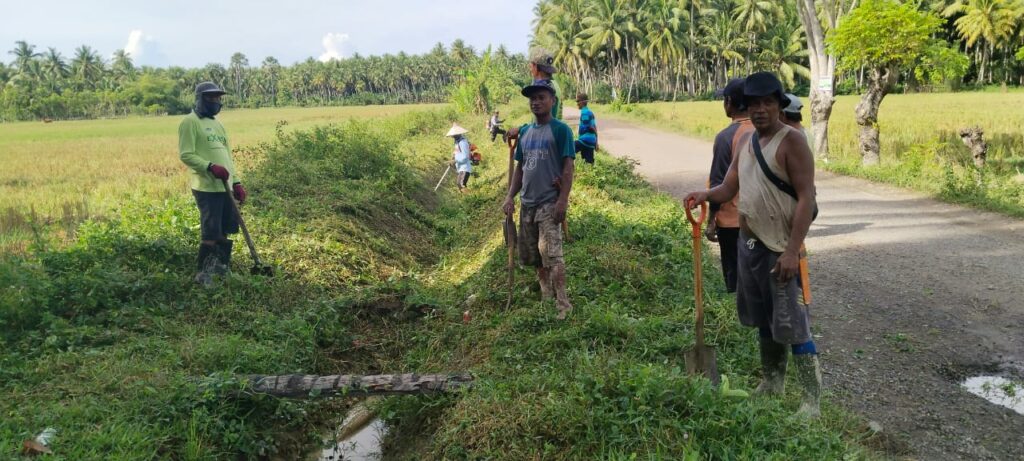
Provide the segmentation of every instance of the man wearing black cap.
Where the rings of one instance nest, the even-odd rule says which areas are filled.
[[[723,183],[709,190],[690,193],[685,200],[692,207],[704,201],[723,204],[738,193],[741,232],[738,248],[737,306],[741,323],[759,329],[761,356],[764,378],[756,392],[760,394],[781,394],[784,389],[788,345],[792,351],[798,379],[804,391],[798,414],[813,418],[820,416],[819,399],[821,379],[816,348],[811,336],[807,306],[800,301],[798,280],[800,251],[813,217],[815,206],[813,157],[804,136],[779,120],[781,109],[789,104],[779,80],[772,73],[760,72],[748,76],[744,84],[744,101],[755,130],[752,135],[741,140],[735,157]]]
[[[743,93],[744,78],[731,79],[724,88],[715,94],[724,99],[723,104],[726,116],[733,122],[716,136],[713,147],[713,157],[709,179],[709,187],[714,187],[722,183],[731,164],[736,147],[740,139],[749,135],[753,128],[746,111]],[[735,292],[737,272],[737,243],[739,235],[738,195],[723,204],[711,203],[710,214],[705,235],[710,241],[719,243],[720,249],[722,270],[728,292]]]
[[[226,235],[238,232],[239,226],[229,202],[233,198],[225,191],[224,182],[231,183],[234,197],[241,205],[246,199],[248,193],[237,178],[225,129],[215,118],[221,108],[221,98],[226,92],[212,82],[203,82],[196,86],[194,111],[186,116],[179,125],[179,154],[181,159],[190,169],[191,189],[200,213],[201,242],[198,253],[196,282],[204,286],[210,286],[214,275],[223,274],[229,270],[233,242]]]
[[[540,48],[534,48],[530,50],[529,64],[531,76],[534,80],[547,80],[556,93],[552,107],[552,117],[557,120],[562,120],[562,109],[561,90],[554,80],[552,75],[556,73],[553,56],[545,50]]]
[[[566,293],[566,272],[562,248],[563,233],[560,225],[566,217],[573,180],[575,152],[572,130],[564,123],[552,117],[552,107],[557,93],[548,80],[536,80],[521,91],[530,101],[530,109],[535,117],[534,123],[522,126],[517,132],[518,140],[515,152],[516,167],[502,209],[508,216],[515,212],[515,196],[520,193],[521,208],[518,246],[521,264],[536,266],[543,300],[548,300],[554,295],[558,311],[558,319],[563,321],[573,308]]]

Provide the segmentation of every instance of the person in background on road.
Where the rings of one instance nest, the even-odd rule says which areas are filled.
[[[552,117],[557,120],[562,121],[562,111],[561,90],[558,84],[552,77],[556,72],[554,65],[554,58],[549,52],[541,48],[534,48],[530,50],[529,69],[533,80],[544,80],[548,82],[556,93],[555,99],[552,108]]]
[[[233,242],[227,236],[238,232],[239,226],[233,208],[229,202],[233,197],[241,204],[245,202],[248,194],[237,177],[226,132],[221,123],[215,119],[222,106],[221,99],[225,92],[213,82],[204,82],[197,85],[195,92],[195,104],[192,113],[184,117],[178,127],[180,160],[190,168],[190,184],[200,215],[201,242],[198,253],[196,282],[204,286],[212,285],[213,275],[221,275],[229,272]],[[225,184],[232,184],[232,194],[225,192]]]
[[[575,156],[573,134],[567,124],[553,118],[551,108],[557,94],[549,81],[537,80],[522,89],[522,94],[530,99],[530,109],[535,117],[534,123],[526,125],[517,130],[518,142],[515,152],[516,167],[502,209],[508,216],[515,212],[515,196],[521,193],[520,229],[518,233],[518,245],[521,264],[536,267],[543,300],[548,300],[554,295],[558,311],[558,320],[564,320],[573,308],[566,293],[566,271],[562,247],[563,234],[560,226],[566,215],[573,181]]]
[[[454,122],[451,128],[446,135],[454,139],[455,149],[454,147],[452,162],[456,166],[458,175],[457,180],[458,187],[460,192],[464,192],[467,187],[472,170],[472,161],[470,144],[465,134],[469,131]]]
[[[492,143],[496,140],[496,136],[500,134],[504,136],[507,132],[501,128],[501,123],[505,122],[499,119],[499,111],[494,111],[493,115],[489,119],[487,124],[487,128],[491,135]]]
[[[713,147],[713,158],[709,178],[709,186],[713,188],[721,184],[726,176],[739,140],[745,136],[749,137],[754,128],[749,119],[744,103],[743,87],[745,79],[731,79],[724,88],[718,91],[716,95],[725,99],[723,103],[725,115],[731,119],[731,124],[716,135]],[[728,292],[736,292],[737,264],[737,244],[739,237],[739,226],[738,195],[721,204],[711,203],[707,228],[705,234],[708,240],[719,243],[723,275]]]
[[[597,128],[595,116],[588,106],[588,95],[585,93],[578,93],[576,99],[577,104],[580,110],[580,119],[578,131],[578,137],[575,143],[575,152],[580,153],[585,163],[594,164],[594,151],[598,148],[597,137]]]
[[[807,136],[806,131],[802,125],[802,116],[801,112],[803,105],[801,101],[797,96],[787,92],[785,95],[790,101],[788,105],[782,109],[781,116],[782,122],[794,128],[803,134],[806,139]]]
[[[784,389],[788,349],[792,349],[798,380],[803,389],[801,406],[796,414],[812,418],[820,416],[819,400],[821,379],[816,347],[811,336],[807,306],[800,303],[798,282],[800,250],[812,220],[815,206],[813,157],[805,138],[779,119],[781,110],[790,102],[783,92],[781,82],[772,73],[758,72],[747,77],[744,84],[744,103],[756,132],[740,141],[735,157],[722,184],[708,190],[692,192],[685,199],[686,206],[694,207],[705,201],[723,204],[739,193],[740,239],[738,248],[737,309],[741,323],[759,329],[761,356],[764,377],[756,393],[781,395]],[[768,179],[755,155],[757,151],[761,152],[767,165],[775,175],[796,190],[796,199]]]

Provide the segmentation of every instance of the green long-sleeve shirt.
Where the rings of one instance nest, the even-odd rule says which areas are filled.
[[[185,117],[179,125],[179,154],[181,159],[191,170],[191,179],[190,183],[193,190],[205,192],[224,192],[223,184],[206,169],[212,163],[226,167],[230,174],[229,185],[238,182],[225,129],[219,121],[211,118],[200,118],[193,112]]]

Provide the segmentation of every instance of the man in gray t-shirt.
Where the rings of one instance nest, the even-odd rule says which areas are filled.
[[[552,117],[551,110],[557,93],[548,81],[538,80],[522,90],[522,94],[530,99],[530,108],[535,117],[535,122],[518,129],[518,142],[515,153],[516,167],[503,208],[506,214],[511,215],[515,210],[515,196],[522,192],[518,248],[522,265],[536,266],[543,299],[548,300],[554,294],[559,313],[557,318],[564,319],[573,308],[566,294],[565,269],[562,247],[562,223],[565,218],[573,179],[575,151],[572,130],[564,123]]]

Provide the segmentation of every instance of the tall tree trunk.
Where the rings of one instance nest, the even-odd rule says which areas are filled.
[[[866,166],[877,165],[880,159],[880,145],[877,118],[878,112],[881,102],[896,79],[897,72],[891,69],[880,69],[876,68],[868,70],[866,89],[856,107],[856,122],[860,126],[859,142],[862,159],[862,164]]]
[[[798,0],[797,5],[801,23],[804,29],[807,43],[811,77],[810,103],[811,115],[811,129],[814,143],[813,148],[816,156],[827,161],[829,153],[828,136],[828,126],[833,106],[835,102],[832,89],[834,87],[836,60],[834,56],[828,54],[826,49],[824,28],[821,23],[815,4],[815,0]],[[829,11],[831,24],[833,30],[838,20],[839,12]],[[821,87],[822,82],[827,84],[828,91]]]

